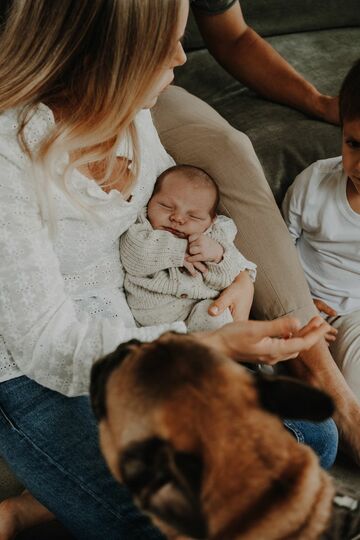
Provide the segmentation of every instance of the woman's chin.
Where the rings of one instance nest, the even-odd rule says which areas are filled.
[[[157,104],[158,96],[155,97],[150,99],[143,105],[142,109],[150,109],[155,106],[156,102]]]

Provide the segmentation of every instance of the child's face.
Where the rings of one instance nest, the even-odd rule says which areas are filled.
[[[345,121],[343,127],[343,134],[342,153],[343,167],[346,174],[358,193],[360,194],[360,120],[354,120],[350,121]]]
[[[164,179],[160,189],[149,201],[147,214],[150,222],[153,228],[167,231],[180,238],[186,238],[195,233],[201,234],[210,226],[213,221],[211,212],[215,199],[215,193],[209,186],[191,181],[181,172],[174,172]]]

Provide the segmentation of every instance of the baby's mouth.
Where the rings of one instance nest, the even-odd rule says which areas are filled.
[[[179,238],[186,238],[186,235],[180,231],[177,230],[172,228],[166,227],[165,226],[165,230],[178,237]]]

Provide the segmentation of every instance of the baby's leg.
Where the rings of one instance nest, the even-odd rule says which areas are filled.
[[[227,309],[218,316],[213,316],[209,315],[208,310],[209,306],[214,302],[210,299],[205,299],[196,303],[185,322],[189,331],[189,332],[193,332],[210,330],[214,330],[219,328],[228,323],[233,322],[233,319],[229,309]]]
[[[24,491],[21,495],[7,499],[1,502],[0,503],[0,540],[10,540],[16,537],[17,534],[26,529],[47,521],[54,519],[54,515],[28,492]]]
[[[360,310],[347,315],[342,316],[335,318],[331,324],[338,330],[336,341],[332,343],[330,348],[332,355],[348,384],[360,401]]]

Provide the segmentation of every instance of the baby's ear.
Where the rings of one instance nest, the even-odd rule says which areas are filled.
[[[277,414],[282,418],[312,420],[313,421],[322,421],[333,415],[334,411],[334,405],[332,400],[329,395],[322,391],[290,377],[280,376],[272,376],[261,373],[257,373],[255,377],[260,399],[262,406],[270,412]]]

